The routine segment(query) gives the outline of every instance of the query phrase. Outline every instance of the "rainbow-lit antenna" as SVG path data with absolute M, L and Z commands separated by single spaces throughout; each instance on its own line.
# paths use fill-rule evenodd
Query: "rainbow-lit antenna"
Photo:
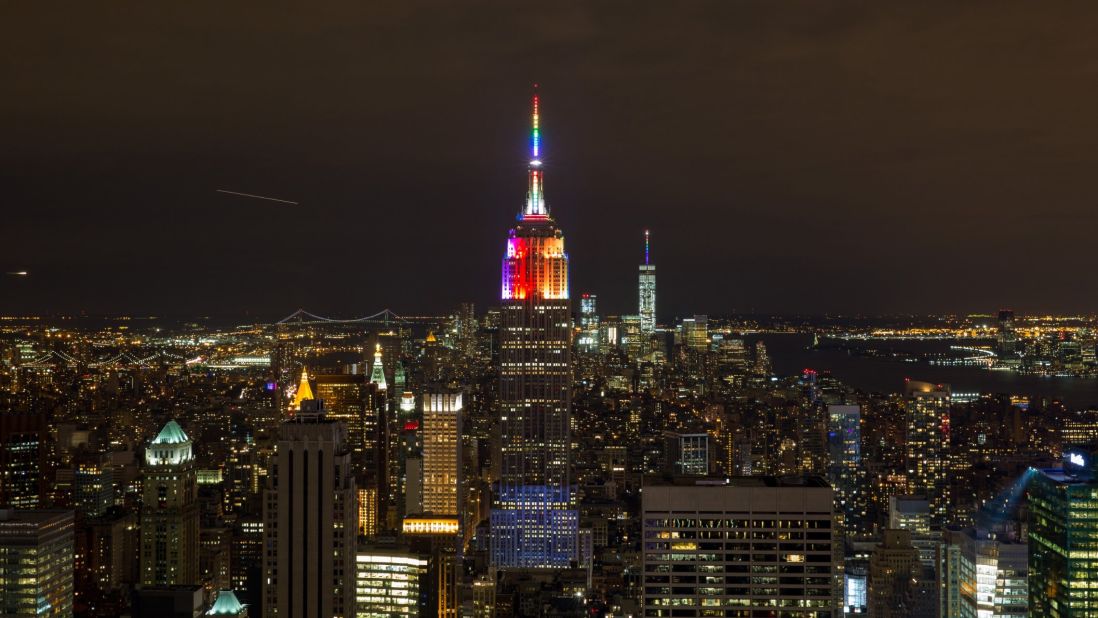
M 534 92 L 532 96 L 532 156 L 531 165 L 540 165 L 539 157 L 540 155 L 540 140 L 539 117 L 539 96 L 537 92 L 538 85 L 534 83 Z
M 649 239 L 650 233 L 647 228 L 644 233 L 645 235 L 645 264 L 649 265 L 650 261 L 649 260 L 650 252 L 649 254 L 650 244 Z
M 544 202 L 543 189 L 543 175 L 541 170 L 540 149 L 540 119 L 538 85 L 534 83 L 534 92 L 532 96 L 532 118 L 531 159 L 529 165 L 529 188 L 526 206 L 523 213 L 523 218 L 530 217 L 537 217 L 544 218 L 548 216 L 548 210 Z

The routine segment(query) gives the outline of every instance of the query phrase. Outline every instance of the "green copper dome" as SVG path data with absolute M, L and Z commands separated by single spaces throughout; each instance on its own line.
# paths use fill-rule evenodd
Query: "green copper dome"
M 190 440 L 179 424 L 174 420 L 170 420 L 163 428 L 152 443 L 153 445 L 172 444 L 181 444 Z
M 244 611 L 244 605 L 240 603 L 234 592 L 227 590 L 218 591 L 218 595 L 214 604 L 205 614 L 209 616 L 238 616 Z
M 192 442 L 176 421 L 172 420 L 167 423 L 145 451 L 146 463 L 151 466 L 178 465 L 193 460 Z

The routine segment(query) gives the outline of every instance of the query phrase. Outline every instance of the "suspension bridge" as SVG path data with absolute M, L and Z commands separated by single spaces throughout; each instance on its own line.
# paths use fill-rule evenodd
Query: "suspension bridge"
M 425 324 L 434 324 L 445 319 L 445 317 L 437 316 L 401 316 L 387 308 L 370 315 L 357 318 L 348 318 L 344 319 L 321 316 L 310 312 L 302 308 L 276 322 L 275 325 L 304 325 L 327 324 L 346 324 L 353 325 L 358 324 L 391 326 Z

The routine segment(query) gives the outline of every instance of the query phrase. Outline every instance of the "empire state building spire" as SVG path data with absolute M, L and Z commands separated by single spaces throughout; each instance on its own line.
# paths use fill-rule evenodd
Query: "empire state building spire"
M 542 181 L 538 94 L 533 95 L 533 126 L 527 202 L 517 223 L 510 229 L 502 262 L 501 313 L 499 335 L 499 437 L 497 447 L 501 454 L 499 474 L 493 487 L 490 521 L 490 561 L 499 569 L 566 569 L 579 558 L 577 501 L 571 478 L 570 418 L 573 368 L 571 362 L 572 334 L 568 279 L 568 261 L 563 234 L 545 206 Z
M 528 166 L 529 184 L 526 203 L 521 219 L 540 218 L 546 218 L 550 215 L 545 201 L 543 187 L 543 176 L 542 163 L 540 159 L 541 146 L 540 141 L 540 129 L 539 96 L 537 92 L 537 84 L 535 84 L 532 99 L 532 120 L 531 159 Z

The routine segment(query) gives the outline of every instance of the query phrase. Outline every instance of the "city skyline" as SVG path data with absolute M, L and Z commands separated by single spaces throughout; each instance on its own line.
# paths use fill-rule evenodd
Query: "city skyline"
M 573 293 L 597 293 L 607 314 L 632 313 L 638 234 L 650 227 L 659 242 L 661 316 L 747 312 L 814 313 L 989 312 L 1010 306 L 1022 313 L 1091 311 L 1098 293 L 1075 283 L 1095 222 L 1088 162 L 1098 131 L 1086 110 L 1094 104 L 1080 31 L 1091 11 L 1031 14 L 1022 3 L 974 7 L 897 7 L 855 2 L 836 7 L 804 4 L 789 12 L 763 3 L 723 3 L 662 10 L 639 4 L 623 18 L 609 5 L 551 11 L 487 4 L 467 13 L 420 3 L 389 9 L 336 4 L 328 11 L 297 12 L 257 24 L 240 8 L 183 10 L 170 21 L 154 8 L 135 8 L 123 21 L 89 7 L 73 7 L 70 24 L 56 25 L 46 10 L 30 4 L 12 8 L 3 44 L 13 95 L 0 104 L 13 126 L 0 162 L 6 178 L 5 221 L 10 237 L 0 256 L 2 277 L 3 313 L 62 312 L 281 316 L 298 307 L 348 316 L 388 306 L 405 313 L 445 311 L 454 297 L 488 306 L 497 256 L 489 249 L 515 204 L 523 158 L 513 139 L 524 120 L 517 106 L 534 80 L 552 92 L 553 196 L 570 207 L 560 217 L 577 260 Z M 337 286 L 369 268 L 362 246 L 388 266 L 369 286 Z M 55 26 L 70 45 L 45 47 L 36 33 Z M 935 278 L 940 294 L 915 294 L 910 278 Z M 669 27 L 686 46 L 634 34 Z M 431 291 L 407 285 L 434 269 L 444 270 Z M 392 232 L 407 221 L 418 226 L 413 236 Z M 424 235 L 433 239 L 430 251 L 413 245 Z M 319 240 L 325 251 L 298 250 Z M 297 204 L 249 198 L 241 192 Z
M 64 618 L 527 618 L 1096 618 L 1098 608 L 1098 290 L 1087 280 L 1097 217 L 1091 159 L 1098 145 L 1092 8 L 1021 4 L 742 1 L 553 3 L 331 2 L 304 7 L 71 3 L 64 11 L 14 4 L 0 22 L 1 115 L 9 121 L 0 158 L 4 232 L 0 245 L 0 615 Z

